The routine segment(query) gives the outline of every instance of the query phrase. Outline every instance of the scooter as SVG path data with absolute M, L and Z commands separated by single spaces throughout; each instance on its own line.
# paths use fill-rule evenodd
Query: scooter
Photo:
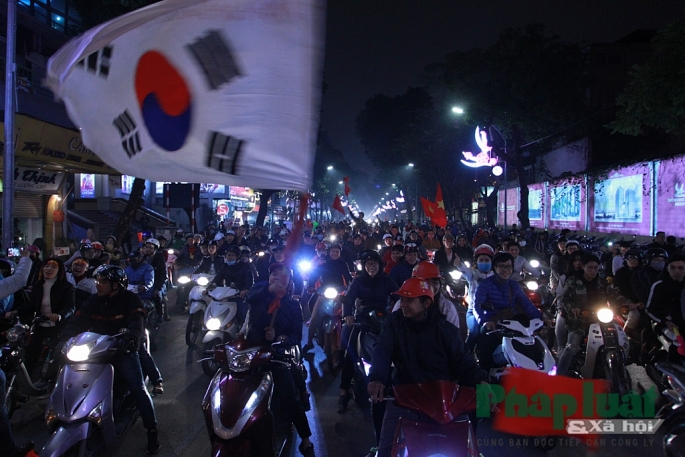
M 6 344 L 2 346 L 0 357 L 0 367 L 7 375 L 6 394 L 6 405 L 9 417 L 11 418 L 20 401 L 26 401 L 30 396 L 38 397 L 48 395 L 52 387 L 52 383 L 34 384 L 24 364 L 25 356 L 25 348 L 32 333 L 35 324 L 49 320 L 42 316 L 35 319 L 31 328 L 27 325 L 19 323 L 18 319 L 14 319 L 16 323 L 5 332 Z M 54 361 L 54 347 L 48 339 L 43 348 L 43 363 L 41 369 L 41 378 L 47 376 Z
M 603 305 L 593 311 L 583 310 L 580 317 L 585 327 L 589 324 L 586 340 L 580 347 L 571 366 L 571 372 L 567 375 L 575 375 L 584 379 L 605 379 L 609 381 L 611 392 L 623 395 L 630 393 L 632 386 L 631 378 L 625 366 L 629 363 L 629 341 L 623 329 L 614 319 L 614 313 L 610 307 Z
M 317 333 L 321 347 L 322 345 L 326 356 L 327 367 L 330 373 L 335 373 L 335 366 L 337 361 L 338 349 L 340 346 L 340 337 L 342 325 L 342 303 L 338 298 L 344 291 L 344 287 L 323 286 L 317 291 L 321 297 L 320 309 L 323 314 L 319 328 L 314 329 Z
M 191 290 L 189 294 L 189 316 L 185 336 L 187 345 L 192 346 L 196 343 L 198 336 L 201 332 L 204 319 L 204 312 L 211 302 L 211 298 L 204 293 L 209 283 L 213 280 L 215 275 L 201 273 L 192 275 L 192 281 L 196 284 Z
M 668 380 L 670 389 L 666 389 L 663 394 L 670 402 L 662 408 L 657 415 L 657 419 L 665 419 L 659 431 L 663 433 L 663 445 L 664 455 L 668 457 L 685 457 L 685 367 L 676 364 L 666 363 L 658 363 L 656 367 Z
M 114 381 L 114 369 L 110 361 L 117 351 L 118 338 L 125 336 L 126 332 L 112 336 L 86 332 L 68 340 L 62 351 L 66 356 L 67 363 L 61 370 L 54 390 L 46 406 L 45 418 L 47 426 L 51 434 L 40 453 L 40 457 L 57 457 L 67 455 L 83 456 L 97 454 L 116 443 L 136 421 L 139 414 L 134 398 L 128 391 L 120 393 Z M 148 344 L 147 335 L 141 344 Z
M 414 411 L 420 414 L 421 420 L 400 419 L 397 426 L 391 455 L 395 457 L 412 456 L 462 456 L 474 457 L 480 455 L 474 431 L 467 415 L 476 409 L 476 398 L 475 389 L 461 386 L 449 381 L 428 381 L 423 383 L 399 385 L 393 387 L 395 397 L 386 400 L 394 400 L 396 406 Z
M 238 302 L 243 299 L 237 297 L 239 291 L 230 287 L 217 287 L 206 294 L 212 299 L 204 314 L 204 320 L 202 331 L 206 332 L 202 340 L 204 351 L 212 350 L 217 344 L 225 343 L 234 339 L 239 330 L 236 321 Z M 202 365 L 203 372 L 209 376 L 213 376 L 219 368 L 219 363 L 210 358 L 203 360 Z
M 669 383 L 664 374 L 658 368 L 659 363 L 666 362 L 677 365 L 685 365 L 685 354 L 681 355 L 680 353 L 685 351 L 685 342 L 676 327 L 676 332 L 669 330 L 665 328 L 661 329 L 656 323 L 652 323 L 652 328 L 660 344 L 661 345 L 650 351 L 650 358 L 649 362 L 645 364 L 645 370 L 649 377 L 657 386 L 660 391 L 667 389 Z
M 266 457 L 282 455 L 287 443 L 287 435 L 280 435 L 276 432 L 289 428 L 283 426 L 284 416 L 272 412 L 272 396 L 274 384 L 271 370 L 278 365 L 289 365 L 296 356 L 296 346 L 285 345 L 279 342 L 264 346 L 240 339 L 226 344 L 217 345 L 210 351 L 204 351 L 220 367 L 210 383 L 202 402 L 202 408 L 212 447 L 211 457 Z

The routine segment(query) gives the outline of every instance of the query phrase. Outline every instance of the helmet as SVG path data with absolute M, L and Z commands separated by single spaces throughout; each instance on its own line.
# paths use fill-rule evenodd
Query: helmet
M 207 246 L 218 246 L 218 245 L 217 241 L 213 240 L 212 240 L 208 242 Z
M 623 257 L 625 262 L 626 261 L 627 261 L 629 256 L 630 257 L 636 257 L 638 261 L 642 261 L 642 255 L 640 251 L 635 249 L 631 249 L 625 253 Z
M 31 252 L 40 254 L 41 251 L 39 247 L 35 245 L 29 245 L 26 249 Z
M 186 240 L 190 238 L 193 238 L 194 240 L 195 237 L 193 233 L 187 233 L 185 236 L 185 238 Z
M 103 265 L 94 270 L 93 277 L 97 280 L 103 280 L 108 281 L 111 283 L 118 283 L 121 288 L 127 288 L 128 284 L 128 279 L 126 274 L 123 269 L 117 266 L 113 265 Z
M 362 263 L 363 264 L 368 261 L 370 260 L 375 261 L 381 264 L 382 260 L 381 256 L 380 255 L 377 251 L 368 249 L 363 251 L 359 254 L 358 258 Z
M 15 266 L 13 262 L 6 259 L 0 259 L 0 272 L 4 278 L 6 278 L 10 276 L 14 273 L 15 269 Z
M 93 249 L 93 247 L 92 245 L 88 243 L 89 244 L 83 244 L 80 246 L 80 250 L 83 251 L 91 249 Z
M 644 256 L 646 263 L 649 264 L 654 257 L 663 257 L 664 259 L 668 259 L 668 254 L 664 249 L 660 248 L 650 248 L 645 251 Z
M 146 230 L 142 232 L 142 236 L 144 240 L 145 240 L 152 237 L 152 232 L 148 230 Z
M 91 240 L 87 238 L 84 238 L 80 240 L 80 243 L 81 245 L 86 244 L 91 244 Z
M 251 253 L 251 248 L 249 246 L 243 245 L 239 247 L 241 253 Z
M 434 300 L 434 295 L 431 286 L 425 279 L 417 277 L 411 277 L 403 283 L 401 287 L 395 294 L 401 296 L 414 298 L 417 297 L 426 296 L 433 300 Z
M 414 266 L 412 273 L 412 277 L 417 277 L 427 279 L 444 279 L 437 265 L 432 262 L 427 261 L 423 261 Z
M 337 249 L 341 251 L 342 253 L 342 248 L 340 244 L 336 243 L 332 243 L 328 248 L 329 250 L 332 249 Z
M 98 241 L 94 241 L 96 242 L 91 243 L 92 248 L 97 250 L 104 251 L 104 246 Z
M 131 260 L 131 259 L 140 260 L 141 260 L 143 256 L 141 251 L 137 250 L 129 253 L 126 259 L 127 262 Z
M 315 250 L 323 250 L 327 249 L 326 245 L 322 242 L 320 242 L 316 244 Z
M 230 245 L 228 248 L 226 253 L 231 252 L 235 254 L 236 256 L 240 256 L 240 250 L 238 246 L 234 245 Z
M 513 266 L 514 260 L 514 259 L 512 255 L 507 252 L 498 252 L 493 258 L 493 262 L 492 260 L 493 267 L 498 264 L 501 263 L 508 262 L 506 261 L 511 261 Z
M 412 252 L 419 252 L 418 244 L 414 243 L 409 242 L 411 243 L 406 243 L 404 247 L 404 251 L 405 253 Z
M 383 235 L 382 239 L 385 240 L 387 238 L 392 238 L 393 236 L 391 234 L 387 233 Z
M 495 254 L 494 250 L 490 245 L 486 244 L 480 244 L 476 249 L 474 253 L 474 258 L 476 258 L 481 255 L 486 255 L 490 257 L 491 259 L 493 258 Z
M 146 244 L 147 243 L 154 245 L 156 249 L 159 249 L 160 247 L 160 242 L 155 238 L 150 238 L 146 240 Z
M 218 241 L 219 240 L 224 239 L 224 234 L 220 232 L 216 234 L 214 238 L 214 241 Z
M 236 235 L 235 231 L 231 229 L 232 230 L 228 230 L 226 231 L 226 235 Z
M 106 239 L 106 240 L 110 238 L 112 238 L 115 244 L 117 242 L 117 238 L 113 235 L 109 235 Z

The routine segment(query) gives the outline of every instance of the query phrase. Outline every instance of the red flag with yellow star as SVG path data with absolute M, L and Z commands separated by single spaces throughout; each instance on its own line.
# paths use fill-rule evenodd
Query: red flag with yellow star
M 338 211 L 345 216 L 345 212 L 341 202 L 341 200 L 338 194 L 336 194 L 334 201 L 332 205 L 332 208 Z
M 447 224 L 447 219 L 444 201 L 441 186 L 438 182 L 437 187 L 435 202 L 435 214 L 432 220 L 435 224 L 442 228 L 446 228 Z
M 435 203 L 430 201 L 425 198 L 422 197 L 420 198 L 424 213 L 431 221 L 435 215 L 435 211 L 436 207 Z

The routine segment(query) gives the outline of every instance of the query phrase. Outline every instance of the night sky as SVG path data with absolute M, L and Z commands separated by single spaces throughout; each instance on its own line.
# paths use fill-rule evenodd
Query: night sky
M 394 95 L 404 92 L 411 84 L 415 84 L 424 67 L 453 51 L 488 46 L 495 42 L 500 31 L 509 27 L 521 27 L 530 23 L 544 23 L 548 33 L 560 35 L 563 39 L 582 43 L 613 42 L 637 29 L 662 29 L 673 17 L 681 15 L 685 2 L 678 0 L 455 0 L 328 0 L 325 69 L 324 77 L 327 87 L 323 100 L 322 126 L 334 146 L 342 150 L 354 168 L 364 169 L 369 164 L 357 139 L 354 126 L 355 118 L 368 98 L 378 93 Z

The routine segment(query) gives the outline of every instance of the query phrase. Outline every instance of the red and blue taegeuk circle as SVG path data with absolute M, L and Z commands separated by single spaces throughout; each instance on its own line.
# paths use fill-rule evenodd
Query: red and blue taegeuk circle
M 192 100 L 188 84 L 177 70 L 164 55 L 157 51 L 150 50 L 144 53 L 139 59 L 135 73 L 135 90 L 145 125 L 153 141 L 162 148 L 168 151 L 177 151 L 183 146 L 190 131 Z

